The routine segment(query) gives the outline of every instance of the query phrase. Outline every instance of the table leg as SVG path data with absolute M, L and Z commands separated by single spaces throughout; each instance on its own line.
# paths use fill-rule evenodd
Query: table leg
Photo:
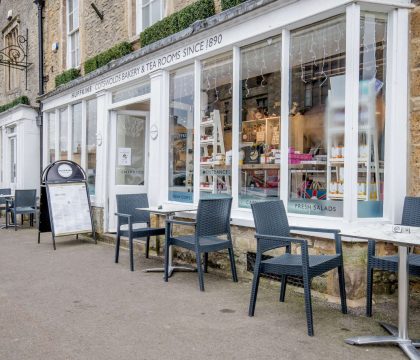
M 393 336 L 363 336 L 346 339 L 345 342 L 352 345 L 384 344 L 393 344 L 399 346 L 410 360 L 420 360 L 420 353 L 415 346 L 420 345 L 417 340 L 413 342 L 409 339 L 408 332 L 408 296 L 409 292 L 408 271 L 408 249 L 404 246 L 398 246 L 399 261 L 398 284 L 398 328 L 394 326 L 386 324 L 380 324 Z

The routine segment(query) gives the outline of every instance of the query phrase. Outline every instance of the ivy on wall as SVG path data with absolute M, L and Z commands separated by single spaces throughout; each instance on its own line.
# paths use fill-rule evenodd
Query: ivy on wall
M 60 74 L 55 77 L 55 86 L 57 87 L 73 80 L 79 77 L 80 75 L 80 69 L 72 68 L 68 70 L 67 70 Z
M 247 0 L 221 0 L 221 5 L 222 11 L 226 10 L 230 8 L 238 5 L 242 3 Z
M 10 102 L 3 105 L 0 105 L 0 113 L 4 112 L 20 104 L 30 105 L 30 102 L 27 96 L 21 96 Z
M 121 42 L 113 47 L 91 58 L 86 60 L 84 64 L 84 69 L 85 75 L 107 64 L 111 61 L 122 57 L 132 52 L 132 45 L 128 42 Z
M 140 35 L 140 42 L 142 47 L 143 47 L 183 30 L 193 24 L 195 21 L 205 19 L 211 16 L 215 15 L 215 8 L 213 0 L 199 0 L 194 3 L 167 17 L 144 30 Z

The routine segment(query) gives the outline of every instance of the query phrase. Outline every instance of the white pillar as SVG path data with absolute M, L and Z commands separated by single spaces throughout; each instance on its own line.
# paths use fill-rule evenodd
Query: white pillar
M 169 134 L 169 75 L 167 71 L 160 70 L 150 74 L 151 86 L 150 116 L 149 133 L 150 138 L 148 156 L 149 154 L 148 189 L 148 196 L 150 205 L 160 205 L 168 200 L 168 188 Z

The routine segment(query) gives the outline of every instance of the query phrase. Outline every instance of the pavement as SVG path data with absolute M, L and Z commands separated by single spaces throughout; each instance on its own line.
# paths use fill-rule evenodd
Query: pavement
M 378 318 L 396 322 L 397 310 L 395 301 L 374 308 L 375 318 L 367 318 L 361 315 L 363 309 L 351 309 L 349 315 L 342 315 L 337 306 L 314 298 L 313 308 L 315 337 L 307 337 L 303 295 L 292 290 L 288 291 L 285 304 L 278 302 L 278 284 L 262 282 L 254 318 L 247 317 L 251 284 L 246 282 L 235 283 L 210 271 L 205 276 L 206 291 L 202 294 L 198 289 L 197 273 L 177 273 L 165 284 L 160 273 L 143 273 L 141 269 L 162 265 L 162 259 L 145 259 L 143 254 L 136 254 L 136 272 L 129 272 L 127 251 L 122 251 L 119 264 L 113 263 L 113 247 L 103 243 L 98 244 L 69 237 L 57 239 L 57 251 L 53 250 L 49 234 L 43 234 L 41 244 L 37 245 L 37 231 L 24 228 L 17 231 L 0 229 L 0 360 L 43 359 L 102 359 L 242 359 L 405 359 L 398 347 L 386 346 L 357 347 L 345 344 L 344 339 L 351 336 L 385 333 L 377 323 Z M 413 297 L 410 302 L 411 319 L 410 334 L 420 338 L 420 297 Z

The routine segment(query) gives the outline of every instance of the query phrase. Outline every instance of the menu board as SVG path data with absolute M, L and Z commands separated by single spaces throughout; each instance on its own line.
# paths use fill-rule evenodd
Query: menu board
M 50 215 L 52 222 L 55 236 L 59 236 L 73 234 L 77 233 L 92 232 L 92 226 L 88 195 L 86 187 L 86 183 L 61 183 L 59 184 L 47 184 L 48 190 L 50 210 Z

